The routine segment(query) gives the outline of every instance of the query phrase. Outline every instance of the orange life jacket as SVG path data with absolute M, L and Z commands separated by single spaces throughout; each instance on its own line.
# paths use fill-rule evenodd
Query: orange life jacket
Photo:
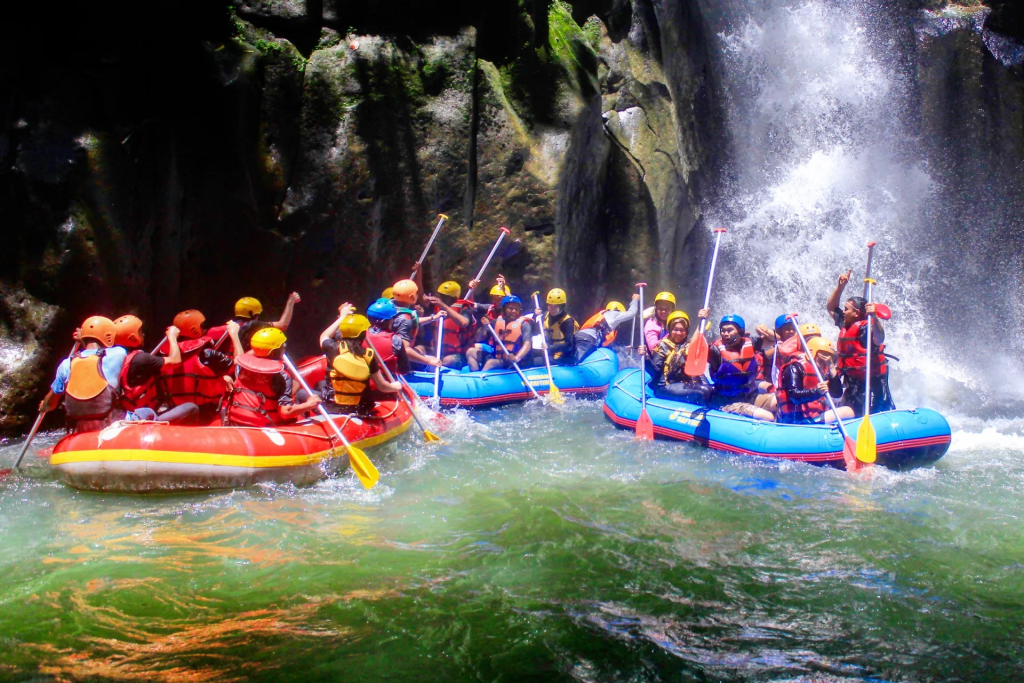
M 592 316 L 584 322 L 580 329 L 596 329 L 603 338 L 602 346 L 609 346 L 613 343 L 617 336 L 617 330 L 612 330 L 606 321 L 604 315 L 606 311 L 602 310 Z
M 778 386 L 777 391 L 779 409 L 782 414 L 786 416 L 782 421 L 789 422 L 810 422 L 816 419 L 827 409 L 824 395 L 817 399 L 804 403 L 795 403 L 789 398 L 788 393 L 783 386 Z M 818 382 L 814 367 L 810 361 L 806 360 L 802 355 L 787 362 L 780 372 L 780 378 L 783 370 L 790 365 L 799 365 L 803 371 L 803 389 L 816 389 Z
M 442 346 L 442 356 L 460 354 L 464 353 L 469 346 L 472 345 L 475 332 L 475 326 L 471 323 L 464 328 L 460 326 L 450 317 L 446 317 L 443 325 Z
M 865 373 L 867 357 L 867 349 L 860 340 L 861 334 L 868 320 L 860 320 L 841 330 L 838 340 L 838 369 L 844 375 L 860 381 L 865 380 Z M 875 377 L 887 375 L 887 361 L 884 352 L 885 344 L 875 344 L 873 339 L 874 352 L 871 361 L 871 376 Z
M 521 328 L 523 318 L 521 317 L 511 322 L 506 322 L 505 317 L 499 318 L 494 326 L 495 331 L 510 354 L 516 354 L 523 347 L 523 342 Z M 501 349 L 496 347 L 496 353 L 501 353 Z
M 182 358 L 182 363 L 174 365 L 165 365 L 160 372 L 160 385 L 161 395 L 176 406 L 192 401 L 199 406 L 219 404 L 225 388 L 224 380 L 212 369 L 201 362 L 200 357 L 203 350 L 212 347 L 213 343 L 207 337 L 178 343 Z
M 157 387 L 156 378 L 151 375 L 142 384 L 133 386 L 128 383 L 128 374 L 131 363 L 137 354 L 143 352 L 137 349 L 130 352 L 123 363 L 120 375 L 121 401 L 125 409 L 133 411 L 139 408 L 155 408 L 157 403 Z
M 77 353 L 70 361 L 70 375 L 65 391 L 64 404 L 67 417 L 74 421 L 90 421 L 103 420 L 109 417 L 119 405 L 117 394 L 103 374 L 102 361 L 106 351 L 102 349 L 96 353 L 85 356 Z
M 278 396 L 274 392 L 272 382 L 274 377 L 283 371 L 285 365 L 281 361 L 257 357 L 250 350 L 236 359 L 239 369 L 239 373 L 225 406 L 226 422 L 233 425 L 268 427 L 282 422 L 279 411 Z

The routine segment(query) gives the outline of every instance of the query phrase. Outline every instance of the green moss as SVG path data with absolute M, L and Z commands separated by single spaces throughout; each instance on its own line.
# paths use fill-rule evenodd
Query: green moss
M 595 52 L 599 50 L 600 41 L 602 29 L 602 23 L 597 16 L 592 15 L 587 20 L 582 28 L 582 30 L 587 39 L 588 43 Z
M 232 16 L 232 23 L 236 39 L 253 48 L 264 56 L 269 57 L 277 61 L 286 60 L 290 62 L 294 68 L 300 71 L 305 68 L 306 60 L 288 40 L 278 38 L 265 29 L 258 28 L 236 16 Z

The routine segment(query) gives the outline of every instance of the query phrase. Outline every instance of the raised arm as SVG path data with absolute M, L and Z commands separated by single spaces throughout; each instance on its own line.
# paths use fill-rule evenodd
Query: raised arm
M 347 302 L 338 307 L 339 317 L 328 326 L 321 334 L 319 338 L 319 345 L 321 346 L 327 339 L 331 338 L 338 329 L 342 320 L 352 313 L 354 306 L 350 303 Z
M 828 299 L 826 305 L 827 312 L 830 314 L 835 310 L 841 307 L 840 303 L 843 292 L 850 279 L 852 273 L 852 269 L 848 269 L 845 273 L 841 274 L 838 279 L 838 284 Z
M 282 314 L 279 320 L 273 323 L 272 326 L 283 331 L 287 331 L 292 319 L 295 304 L 300 302 L 301 298 L 298 293 L 292 292 L 289 296 Z

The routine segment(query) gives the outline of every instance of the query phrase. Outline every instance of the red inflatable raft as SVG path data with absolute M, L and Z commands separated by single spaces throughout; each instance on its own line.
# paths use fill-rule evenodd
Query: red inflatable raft
M 49 461 L 62 481 L 73 487 L 86 490 L 140 492 L 234 488 L 269 482 L 309 485 L 347 465 L 348 456 L 345 448 L 321 416 L 272 428 L 208 426 L 182 426 L 156 422 L 118 422 L 101 431 L 67 435 L 54 448 Z M 364 449 L 389 441 L 408 429 L 413 419 L 408 407 L 396 399 L 377 401 L 374 417 L 332 416 L 351 445 Z M 305 363 L 300 364 L 300 371 L 314 381 L 323 364 L 314 360 L 311 367 Z

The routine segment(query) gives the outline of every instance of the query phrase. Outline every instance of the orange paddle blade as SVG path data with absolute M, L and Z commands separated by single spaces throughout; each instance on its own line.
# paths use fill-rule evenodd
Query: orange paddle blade
M 707 369 L 709 348 L 706 338 L 703 336 L 698 336 L 689 351 L 686 362 L 684 367 L 684 371 L 687 376 L 696 377 L 703 375 Z
M 645 409 L 643 409 L 636 424 L 636 438 L 639 440 L 654 440 L 654 435 L 653 424 L 649 415 Z
M 844 441 L 843 456 L 846 467 L 846 471 L 852 473 L 859 471 L 861 469 L 861 465 L 856 456 L 856 445 L 854 441 L 851 437 L 847 436 Z

